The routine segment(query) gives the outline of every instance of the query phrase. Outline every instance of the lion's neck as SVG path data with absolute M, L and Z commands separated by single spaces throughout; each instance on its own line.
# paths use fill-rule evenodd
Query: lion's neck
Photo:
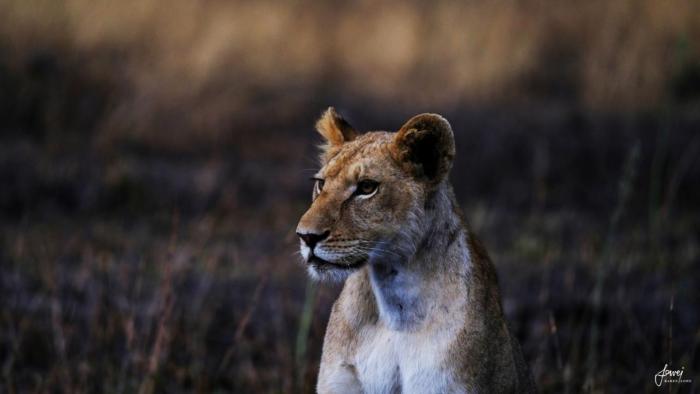
M 369 269 L 370 280 L 379 311 L 380 318 L 390 329 L 411 331 L 420 329 L 424 324 L 435 320 L 438 315 L 445 314 L 454 303 L 451 297 L 460 292 L 458 288 L 466 286 L 464 278 L 468 275 L 470 258 L 466 240 L 466 231 L 458 214 L 451 188 L 446 184 L 441 186 L 427 205 L 420 218 L 400 238 L 379 246 L 380 252 L 370 260 Z

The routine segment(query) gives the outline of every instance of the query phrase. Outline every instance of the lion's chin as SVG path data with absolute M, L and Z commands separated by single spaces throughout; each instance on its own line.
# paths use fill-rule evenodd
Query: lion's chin
M 367 259 L 363 258 L 349 264 L 343 264 L 331 262 L 312 255 L 307 262 L 309 275 L 316 280 L 322 281 L 339 282 L 344 280 L 352 273 L 356 271 L 366 264 Z

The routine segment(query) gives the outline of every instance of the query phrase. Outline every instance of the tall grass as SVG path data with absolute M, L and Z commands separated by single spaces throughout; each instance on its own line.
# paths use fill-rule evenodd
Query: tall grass
M 698 289 L 698 149 L 697 87 L 692 77 L 699 69 L 700 3 L 694 0 L 450 2 L 391 1 L 383 3 L 151 0 L 102 1 L 0 0 L 0 392 L 312 392 L 328 315 L 339 287 L 310 283 L 292 253 L 297 248 L 293 227 L 309 202 L 308 156 L 315 154 L 313 120 L 328 104 L 348 108 L 347 117 L 359 128 L 395 129 L 409 116 L 422 111 L 442 112 L 453 124 L 458 150 L 452 176 L 457 196 L 499 269 L 505 308 L 542 392 L 658 392 L 652 378 L 666 359 L 682 366 L 700 383 Z
M 593 317 L 591 323 L 588 347 L 587 370 L 584 387 L 589 392 L 596 391 L 600 384 L 595 381 L 601 361 L 598 353 L 601 331 L 599 314 L 604 294 L 605 282 L 610 279 L 608 277 L 618 264 L 616 260 L 620 252 L 616 250 L 621 221 L 628 208 L 635 184 L 640 155 L 641 143 L 637 141 L 631 146 L 623 167 L 619 185 L 617 202 L 611 216 L 606 238 L 601 254 L 598 259 L 593 290 L 591 295 L 592 311 Z

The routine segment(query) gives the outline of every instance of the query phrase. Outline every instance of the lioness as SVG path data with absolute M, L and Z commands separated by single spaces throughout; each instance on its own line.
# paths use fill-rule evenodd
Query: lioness
M 321 158 L 322 169 L 314 176 L 313 202 L 298 224 L 297 233 L 301 240 L 301 253 L 312 277 L 324 280 L 347 280 L 332 310 L 325 337 L 317 389 L 321 393 L 524 393 L 535 391 L 529 370 L 523 359 L 518 342 L 511 334 L 503 316 L 496 273 L 485 250 L 464 224 L 448 178 L 455 153 L 454 137 L 450 124 L 438 114 L 424 114 L 413 117 L 395 133 L 378 131 L 360 134 L 330 107 L 317 122 L 316 129 L 326 139 Z

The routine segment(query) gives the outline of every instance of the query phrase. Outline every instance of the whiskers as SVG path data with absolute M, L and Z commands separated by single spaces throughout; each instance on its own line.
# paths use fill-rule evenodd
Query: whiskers
M 364 240 L 359 240 L 358 244 L 352 249 L 358 252 L 365 255 L 368 257 L 377 256 L 381 258 L 385 258 L 400 259 L 404 258 L 404 255 L 392 249 L 389 249 L 388 244 L 381 242 L 376 242 Z
M 405 248 L 401 248 L 401 243 L 381 241 L 373 241 L 362 239 L 357 239 L 353 240 L 345 240 L 341 242 L 328 243 L 321 245 L 314 251 L 315 255 L 336 264 L 349 265 L 355 264 L 362 260 L 375 259 L 396 261 L 404 259 L 411 254 L 406 254 Z

